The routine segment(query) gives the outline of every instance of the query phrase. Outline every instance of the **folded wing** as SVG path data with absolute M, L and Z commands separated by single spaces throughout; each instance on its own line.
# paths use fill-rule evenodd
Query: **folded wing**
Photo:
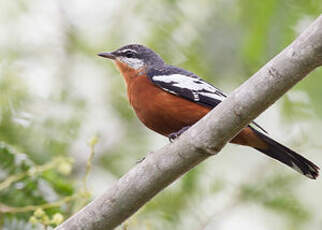
M 168 66 L 168 68 L 162 69 L 153 69 L 148 72 L 148 76 L 153 83 L 162 89 L 170 93 L 184 98 L 207 107 L 212 108 L 216 106 L 226 98 L 226 94 L 219 89 L 190 72 L 184 70 L 173 66 Z M 264 132 L 267 133 L 263 128 L 256 123 L 252 122 L 253 125 L 257 127 Z

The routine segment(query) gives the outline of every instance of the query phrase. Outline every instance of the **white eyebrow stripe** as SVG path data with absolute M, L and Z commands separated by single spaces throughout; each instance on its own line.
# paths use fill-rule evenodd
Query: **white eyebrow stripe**
M 221 96 L 222 92 L 220 90 L 213 86 L 197 78 L 193 78 L 185 75 L 179 74 L 174 74 L 170 75 L 160 75 L 154 76 L 151 78 L 155 81 L 162 82 L 170 85 L 175 87 L 187 89 L 191 91 L 194 97 L 194 100 L 199 101 L 199 97 L 202 96 L 208 97 L 213 99 L 222 101 L 226 97 L 222 95 Z
M 133 52 L 137 54 L 137 51 L 132 49 L 126 49 L 118 51 L 121 53 L 125 53 L 129 51 Z

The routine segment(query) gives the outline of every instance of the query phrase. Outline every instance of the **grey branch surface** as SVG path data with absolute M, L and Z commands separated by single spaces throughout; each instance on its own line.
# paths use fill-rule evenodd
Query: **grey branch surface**
M 322 14 L 292 43 L 263 67 L 202 119 L 172 143 L 168 144 L 159 150 L 149 154 L 144 161 L 138 164 L 121 178 L 107 191 L 55 229 L 58 230 L 106 230 L 115 228 L 134 213 L 160 191 L 170 184 L 183 174 L 210 156 L 215 154 L 244 127 L 279 98 L 288 90 L 313 70 L 322 64 Z

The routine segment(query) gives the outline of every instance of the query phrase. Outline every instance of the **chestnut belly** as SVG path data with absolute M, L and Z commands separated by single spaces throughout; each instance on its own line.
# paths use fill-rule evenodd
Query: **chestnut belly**
M 163 135 L 167 136 L 172 133 L 178 131 L 186 126 L 191 126 L 199 120 L 210 111 L 210 108 L 205 107 L 198 104 L 190 101 L 186 99 L 173 95 L 164 91 L 160 89 L 160 91 L 157 90 L 153 92 L 148 93 L 144 93 L 145 96 L 139 97 L 132 99 L 131 103 L 139 119 L 149 128 Z

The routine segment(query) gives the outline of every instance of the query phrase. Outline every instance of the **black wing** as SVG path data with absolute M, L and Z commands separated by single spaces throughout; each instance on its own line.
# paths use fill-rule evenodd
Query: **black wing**
M 226 98 L 226 95 L 221 91 L 212 85 L 206 82 L 194 74 L 190 72 L 184 70 L 173 66 L 168 66 L 162 69 L 152 69 L 148 72 L 148 76 L 153 83 L 158 86 L 162 89 L 170 93 L 175 95 L 180 96 L 189 100 L 205 106 L 213 108 Z
M 152 83 L 156 85 L 162 89 L 172 94 L 182 97 L 199 104 L 212 108 L 216 106 L 221 102 L 227 97 L 222 91 L 209 83 L 203 80 L 196 75 L 180 68 L 168 65 L 168 66 L 150 69 L 147 74 Z M 252 122 L 253 124 L 266 133 L 264 129 L 254 122 Z

